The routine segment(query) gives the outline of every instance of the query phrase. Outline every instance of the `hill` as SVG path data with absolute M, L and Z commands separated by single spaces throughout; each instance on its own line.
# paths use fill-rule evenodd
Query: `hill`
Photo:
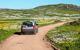
M 64 10 L 68 10 L 75 11 L 79 11 L 80 13 L 80 6 L 69 4 L 57 4 L 53 5 L 47 5 L 36 7 L 36 9 L 51 9 L 56 10 L 54 9 L 58 10 L 56 9 Z
M 65 17 L 74 16 L 78 16 L 79 18 L 80 14 L 80 9 L 79 11 L 80 7 L 80 6 L 78 6 L 70 4 L 56 4 L 54 5 L 49 5 L 39 6 L 32 9 L 5 9 L 7 8 L 3 9 L 1 7 L 0 12 L 0 18 L 20 18 L 33 17 L 42 17 L 47 16 L 52 17 L 56 16 Z
M 48 5 L 40 6 L 33 9 L 35 9 L 40 12 L 41 15 L 41 13 L 47 16 L 80 16 L 80 6 L 78 6 L 70 4 L 58 4 L 54 5 Z

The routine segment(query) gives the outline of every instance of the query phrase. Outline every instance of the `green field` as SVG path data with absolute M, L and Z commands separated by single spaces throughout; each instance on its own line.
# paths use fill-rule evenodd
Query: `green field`
M 58 48 L 60 48 L 62 50 L 80 50 L 80 25 L 79 20 L 76 24 L 76 22 L 68 23 L 62 26 L 57 28 L 54 30 L 49 31 L 47 35 L 48 39 L 51 41 L 52 45 L 54 45 Z

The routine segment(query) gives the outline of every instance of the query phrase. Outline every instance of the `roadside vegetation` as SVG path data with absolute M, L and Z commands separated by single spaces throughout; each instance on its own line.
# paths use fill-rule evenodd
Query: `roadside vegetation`
M 80 18 L 79 20 L 68 23 L 63 25 L 64 26 L 58 27 L 54 30 L 49 31 L 47 35 L 48 39 L 51 41 L 52 45 L 54 45 L 61 50 L 80 50 Z
M 6 39 L 10 36 L 14 34 L 12 33 L 19 31 L 16 29 L 6 30 L 0 29 L 0 42 L 1 42 Z
M 39 27 L 51 24 L 55 23 L 55 20 L 51 19 L 45 19 L 47 20 L 43 19 L 42 20 L 38 20 L 37 22 Z

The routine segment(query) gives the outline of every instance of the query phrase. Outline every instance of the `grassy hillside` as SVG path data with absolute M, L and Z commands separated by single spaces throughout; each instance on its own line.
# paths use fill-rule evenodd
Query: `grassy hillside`
M 70 4 L 58 4 L 54 5 L 46 5 L 34 8 L 35 10 L 39 11 L 39 13 L 44 15 L 47 16 L 55 16 L 66 17 L 67 15 L 67 17 L 71 16 L 75 16 L 76 14 L 80 16 L 80 12 L 79 8 L 80 10 L 80 6 L 78 6 Z
M 80 11 L 79 8 L 80 10 L 80 6 L 78 6 L 70 4 L 56 4 L 54 5 L 46 5 L 37 7 L 34 9 L 53 9 L 54 11 L 54 9 L 67 10 L 76 11 Z
M 58 17 L 66 16 L 64 17 L 68 16 L 66 17 L 73 16 L 80 16 L 80 9 L 79 11 L 80 7 L 80 6 L 78 6 L 70 4 L 57 4 L 55 5 L 47 5 L 41 6 L 31 9 L 3 9 L 5 8 L 1 9 L 0 10 L 0 18 L 20 18 L 33 17 L 39 17 L 50 16 L 48 17 L 54 16 L 52 17 L 56 16 L 60 16 Z

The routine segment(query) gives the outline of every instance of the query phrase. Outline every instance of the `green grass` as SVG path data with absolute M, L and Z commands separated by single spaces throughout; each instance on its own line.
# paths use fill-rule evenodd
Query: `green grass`
M 57 12 L 62 13 L 73 14 L 80 14 L 80 12 L 68 10 L 54 10 Z
M 80 25 L 64 25 L 60 27 L 59 27 L 54 30 L 49 31 L 47 35 L 48 39 L 53 42 L 52 43 L 52 44 L 56 44 L 54 45 L 62 50 L 80 50 Z
M 20 30 L 17 29 L 5 30 L 0 29 L 0 42 L 1 42 L 10 36 L 14 34 L 12 33 L 16 33 L 15 32 Z
M 47 25 L 52 24 L 56 21 L 52 20 L 49 19 L 47 20 L 42 19 L 44 20 L 38 20 L 37 22 L 39 27 Z

